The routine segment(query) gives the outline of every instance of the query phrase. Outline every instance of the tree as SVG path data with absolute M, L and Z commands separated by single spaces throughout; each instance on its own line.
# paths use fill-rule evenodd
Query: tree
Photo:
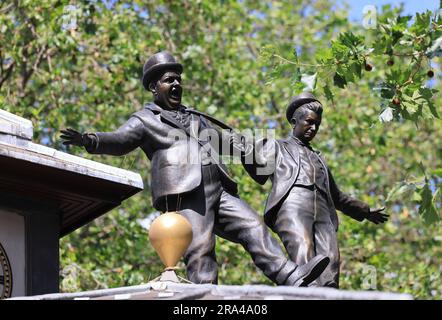
M 268 3 L 252 1 L 188 1 L 181 3 L 170 1 L 147 1 L 121 2 L 44 0 L 38 3 L 17 0 L 0 4 L 0 107 L 32 120 L 36 133 L 33 140 L 77 155 L 141 173 L 146 182 L 146 190 L 125 202 L 122 206 L 63 239 L 61 245 L 62 273 L 62 290 L 71 291 L 136 284 L 157 277 L 162 265 L 147 240 L 147 233 L 138 222 L 154 213 L 150 199 L 149 162 L 138 150 L 124 157 L 92 156 L 77 148 L 65 149 L 58 136 L 60 128 L 73 127 L 83 131 L 107 131 L 115 129 L 151 98 L 139 83 L 143 61 L 153 53 L 167 48 L 184 64 L 184 103 L 211 114 L 240 129 L 251 128 L 275 129 L 278 137 L 288 134 L 290 129 L 284 118 L 285 108 L 291 97 L 304 88 L 301 80 L 315 87 L 315 92 L 325 104 L 324 120 L 315 146 L 324 152 L 340 186 L 374 206 L 388 201 L 392 220 L 382 229 L 344 219 L 339 232 L 343 258 L 341 287 L 358 289 L 364 285 L 364 266 L 377 267 L 378 289 L 411 292 L 421 298 L 440 298 L 440 231 L 436 222 L 426 227 L 419 218 L 419 210 L 429 223 L 440 216 L 441 193 L 435 193 L 440 188 L 441 130 L 437 109 L 440 98 L 435 91 L 440 87 L 437 42 L 440 36 L 439 18 L 431 13 L 424 13 L 413 20 L 399 17 L 400 9 L 385 7 L 378 17 L 378 29 L 368 31 L 347 22 L 347 12 L 332 1 L 283 1 Z M 221 284 L 269 283 L 255 267 L 246 252 L 237 245 L 220 240 L 217 247 Z M 257 186 L 238 165 L 231 165 L 232 170 L 239 183 L 241 196 L 261 213 L 269 185 Z M 423 66 L 431 57 L 431 87 L 421 88 L 428 78 L 428 68 Z M 400 42 L 421 39 L 411 47 Z M 372 71 L 364 71 L 368 63 L 372 66 Z M 404 190 L 413 197 L 404 197 Z

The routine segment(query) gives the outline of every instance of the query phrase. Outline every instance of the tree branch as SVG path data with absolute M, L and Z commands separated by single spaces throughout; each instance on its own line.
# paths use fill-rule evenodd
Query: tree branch
M 22 88 L 22 92 L 24 93 L 27 84 L 29 80 L 32 75 L 37 69 L 38 67 L 41 63 L 44 55 L 47 50 L 48 46 L 46 43 L 40 50 L 38 53 L 33 65 L 32 66 L 29 70 L 26 70 L 26 64 L 25 62 L 23 71 Z
M 6 13 L 10 9 L 14 6 L 14 3 L 12 3 L 10 4 L 4 8 L 1 8 L 0 10 L 0 14 Z
M 258 58 L 258 53 L 257 51 L 252 45 L 249 41 L 246 41 L 246 45 L 250 52 L 256 60 L 257 56 Z
M 270 94 L 271 100 L 271 105 L 272 107 L 277 113 L 279 116 L 280 111 L 278 107 L 273 94 Z
M 11 76 L 15 63 L 15 61 L 13 61 L 6 70 L 5 75 L 4 77 L 2 71 L 2 77 L 0 79 L 0 89 L 5 81 Z

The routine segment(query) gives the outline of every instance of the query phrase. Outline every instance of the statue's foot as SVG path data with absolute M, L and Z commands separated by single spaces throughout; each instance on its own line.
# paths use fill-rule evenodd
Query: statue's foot
M 320 284 L 318 281 L 318 279 L 316 279 L 307 286 L 310 287 L 327 287 L 332 288 L 339 289 L 339 285 L 334 281 L 329 281 L 324 284 Z
M 301 287 L 305 287 L 319 277 L 331 260 L 327 257 L 322 255 L 318 255 L 313 258 L 307 263 L 303 265 L 299 265 L 295 270 L 289 277 L 286 282 L 286 285 Z
M 339 289 L 339 285 L 334 281 L 330 281 L 330 282 L 325 283 L 324 287 L 328 287 L 332 288 Z

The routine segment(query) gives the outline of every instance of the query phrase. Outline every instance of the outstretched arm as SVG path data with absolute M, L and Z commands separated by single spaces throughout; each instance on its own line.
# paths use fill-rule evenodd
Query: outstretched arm
M 385 209 L 385 207 L 374 209 L 370 209 L 369 205 L 344 193 L 339 189 L 334 180 L 330 170 L 328 170 L 330 181 L 330 189 L 332 198 L 336 208 L 337 209 L 356 220 L 361 221 L 366 219 L 376 224 L 383 223 L 388 220 L 388 215 L 381 212 Z
M 381 207 L 383 208 L 371 209 L 366 219 L 374 223 L 375 224 L 383 223 L 387 221 L 389 216 L 389 215 L 381 212 L 385 210 L 385 207 Z
M 260 139 L 259 140 L 251 142 L 246 143 L 247 147 L 247 152 L 244 152 L 242 158 L 243 167 L 256 182 L 263 185 L 274 173 L 276 169 L 279 146 L 275 139 Z
M 73 145 L 87 148 L 91 148 L 94 144 L 96 141 L 95 137 L 91 134 L 85 133 L 83 134 L 73 129 L 69 128 L 65 129 L 67 130 L 61 130 L 62 135 L 60 136 L 64 141 L 63 140 L 63 145 Z
M 114 132 L 82 133 L 70 128 L 61 131 L 61 138 L 64 140 L 63 145 L 70 145 L 83 146 L 90 153 L 96 154 L 123 155 L 133 150 L 141 144 L 144 137 L 145 132 L 143 123 L 137 117 L 131 117 L 128 121 Z
M 261 139 L 255 142 L 254 137 L 240 134 L 233 129 L 213 118 L 209 117 L 210 120 L 226 129 L 221 131 L 207 124 L 205 117 L 208 117 L 198 112 L 200 118 L 206 129 L 200 132 L 200 138 L 204 139 L 203 135 L 211 136 L 212 143 L 216 141 L 216 145 L 212 145 L 220 155 L 239 156 L 245 169 L 254 180 L 263 185 L 273 173 L 275 169 L 276 141 L 272 139 Z

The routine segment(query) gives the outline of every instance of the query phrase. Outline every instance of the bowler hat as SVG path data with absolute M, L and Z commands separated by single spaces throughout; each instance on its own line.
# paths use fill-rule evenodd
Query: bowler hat
M 177 73 L 182 73 L 183 69 L 182 65 L 176 61 L 174 57 L 170 53 L 165 51 L 162 51 L 155 54 L 148 59 L 143 66 L 143 70 L 142 83 L 145 89 L 148 90 L 149 84 L 161 71 L 168 70 L 173 70 L 179 72 Z
M 308 103 L 316 101 L 319 102 L 312 93 L 308 92 L 303 92 L 297 96 L 294 97 L 291 101 L 287 108 L 286 115 L 288 121 L 291 122 L 294 113 L 296 109 L 305 104 Z

